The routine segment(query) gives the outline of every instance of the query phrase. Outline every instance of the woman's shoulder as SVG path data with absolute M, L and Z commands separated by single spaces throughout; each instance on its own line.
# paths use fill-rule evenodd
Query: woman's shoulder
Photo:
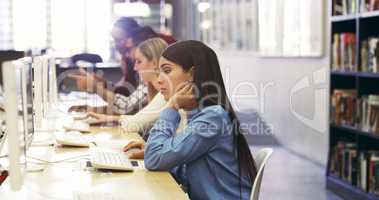
M 209 106 L 199 110 L 199 111 L 194 117 L 192 122 L 194 123 L 198 122 L 202 122 L 201 123 L 200 127 L 195 127 L 202 129 L 199 131 L 200 130 L 195 131 L 200 135 L 207 138 L 212 137 L 219 135 L 225 131 L 227 131 L 230 126 L 231 122 L 229 118 L 228 112 L 221 106 L 219 105 L 215 105 L 213 106 Z
M 214 105 L 212 106 L 208 106 L 204 108 L 199 108 L 199 112 L 196 114 L 195 118 L 198 119 L 206 119 L 210 121 L 218 123 L 225 122 L 225 120 L 229 120 L 229 116 L 228 113 L 222 106 L 218 105 Z

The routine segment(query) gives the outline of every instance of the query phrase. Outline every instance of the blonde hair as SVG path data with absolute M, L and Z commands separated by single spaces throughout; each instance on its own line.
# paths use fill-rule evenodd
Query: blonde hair
M 163 39 L 159 38 L 152 38 L 145 41 L 138 45 L 138 47 L 137 47 L 142 54 L 150 61 L 153 61 L 157 63 L 159 62 L 159 59 L 164 50 L 166 49 L 168 45 Z

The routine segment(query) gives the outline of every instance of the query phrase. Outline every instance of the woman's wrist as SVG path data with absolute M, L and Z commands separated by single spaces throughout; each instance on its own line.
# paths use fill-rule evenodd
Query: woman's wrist
M 166 108 L 171 108 L 175 110 L 179 110 L 178 109 L 175 103 L 171 100 L 170 99 L 166 105 Z

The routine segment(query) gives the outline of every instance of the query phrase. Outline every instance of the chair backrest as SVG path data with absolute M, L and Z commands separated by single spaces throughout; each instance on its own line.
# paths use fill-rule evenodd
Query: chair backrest
M 250 199 L 251 200 L 259 200 L 259 196 L 262 179 L 264 170 L 264 168 L 267 162 L 273 151 L 273 149 L 269 148 L 264 148 L 259 151 L 255 157 L 255 163 L 257 167 L 258 170 L 256 178 L 253 185 L 251 194 Z
M 102 58 L 98 55 L 96 54 L 84 53 L 80 53 L 82 54 L 77 54 L 72 56 L 71 58 L 71 62 L 75 65 L 76 65 L 77 61 L 84 61 L 94 64 L 94 63 L 98 63 L 103 62 Z

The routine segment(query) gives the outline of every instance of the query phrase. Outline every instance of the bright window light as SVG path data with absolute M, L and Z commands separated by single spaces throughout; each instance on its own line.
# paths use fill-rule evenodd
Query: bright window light
M 132 3 L 126 2 L 124 3 L 115 3 L 113 8 L 114 12 L 117 16 L 136 17 L 149 17 L 151 13 L 149 5 L 145 3 L 141 2 L 136 2 Z
M 205 30 L 210 28 L 212 24 L 211 23 L 209 20 L 207 20 L 203 21 L 200 25 L 201 29 Z
M 199 2 L 197 7 L 199 12 L 203 13 L 210 8 L 210 3 L 206 2 Z
M 37 49 L 46 47 L 46 38 L 47 34 L 46 23 L 46 0 L 23 1 L 25 0 L 14 0 L 12 5 L 13 25 L 13 40 L 14 48 L 18 50 Z

